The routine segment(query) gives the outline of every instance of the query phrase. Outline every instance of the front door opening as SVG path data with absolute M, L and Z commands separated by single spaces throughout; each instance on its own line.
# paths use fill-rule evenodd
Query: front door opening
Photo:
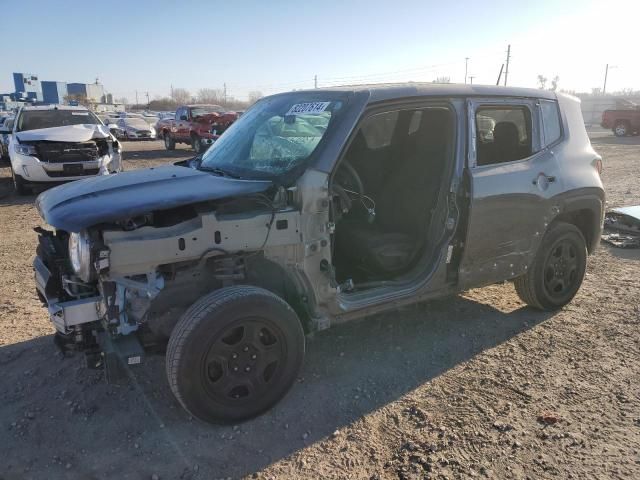
M 404 279 L 424 272 L 425 264 L 422 260 L 426 255 L 435 258 L 433 248 L 445 229 L 442 215 L 437 215 L 438 201 L 445 186 L 453 159 L 454 124 L 452 111 L 445 107 L 424 107 L 390 111 L 373 115 L 365 119 L 356 132 L 332 179 L 333 216 L 336 226 L 333 247 L 333 263 L 337 283 L 353 284 L 355 289 L 363 289 L 386 281 Z

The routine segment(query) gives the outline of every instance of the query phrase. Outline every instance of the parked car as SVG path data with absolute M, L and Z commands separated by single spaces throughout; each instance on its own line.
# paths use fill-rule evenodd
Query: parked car
M 9 142 L 13 127 L 14 117 L 12 116 L 1 117 L 0 128 L 0 159 L 5 160 L 9 160 Z
M 155 116 L 145 115 L 143 118 L 143 120 L 149 124 L 149 125 L 154 127 L 155 128 L 156 123 L 160 120 L 159 117 Z
M 16 115 L 9 140 L 9 153 L 14 187 L 18 194 L 27 194 L 31 186 L 39 184 L 49 185 L 97 175 L 102 175 L 122 171 L 120 145 L 118 141 L 94 114 L 85 108 L 56 105 L 22 107 Z
M 189 143 L 197 153 L 203 153 L 238 117 L 236 113 L 227 111 L 219 105 L 186 105 L 180 107 L 176 110 L 175 119 L 164 125 L 162 130 L 159 134 L 164 140 L 166 150 L 174 150 L 176 143 Z
M 123 138 L 124 136 L 124 131 L 118 124 L 118 118 L 109 116 L 99 115 L 98 117 L 104 125 L 108 127 L 111 133 L 118 139 Z
M 145 119 L 137 117 L 131 117 L 127 116 L 118 120 L 117 124 L 123 131 L 123 138 L 128 140 L 139 139 L 149 140 L 156 138 L 156 131 L 154 127 L 148 123 Z
M 630 135 L 637 135 L 640 131 L 640 107 L 616 110 L 605 110 L 602 115 L 601 127 L 608 129 L 611 129 L 616 136 L 620 137 Z
M 90 366 L 106 366 L 108 379 L 143 361 L 146 346 L 167 342 L 166 364 L 169 386 L 182 406 L 195 417 L 207 421 L 236 421 L 256 415 L 273 406 L 290 388 L 299 373 L 305 350 L 304 334 L 368 315 L 510 279 L 523 302 L 540 310 L 556 310 L 570 302 L 582 284 L 589 254 L 599 245 L 605 194 L 600 177 L 601 159 L 588 142 L 578 99 L 551 91 L 470 85 L 407 85 L 350 87 L 291 92 L 258 100 L 205 154 L 172 166 L 135 171 L 42 193 L 35 202 L 49 230 L 40 230 L 38 255 L 34 261 L 37 290 L 47 303 L 59 347 L 85 351 Z

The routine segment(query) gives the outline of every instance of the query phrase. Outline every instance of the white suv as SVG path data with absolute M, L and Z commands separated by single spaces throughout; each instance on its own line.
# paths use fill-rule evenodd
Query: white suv
M 119 143 L 106 126 L 91 112 L 87 108 L 56 105 L 23 107 L 16 116 L 8 149 L 10 158 L 13 180 L 16 192 L 21 195 L 28 193 L 30 185 L 58 183 L 70 181 L 89 176 L 102 175 L 121 171 L 121 148 Z

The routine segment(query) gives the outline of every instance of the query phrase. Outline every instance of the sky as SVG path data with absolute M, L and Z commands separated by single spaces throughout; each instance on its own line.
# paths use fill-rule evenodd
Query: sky
M 630 88 L 640 90 L 640 69 L 637 24 L 640 19 L 640 0 L 596 1 L 585 0 L 481 1 L 383 0 L 327 0 L 312 2 L 276 0 L 190 1 L 140 0 L 132 1 L 110 0 L 105 2 L 32 0 L 0 0 L 0 18 L 5 41 L 0 64 L 0 93 L 14 91 L 11 72 L 35 73 L 42 80 L 91 83 L 98 77 L 108 93 L 134 101 L 137 90 L 141 104 L 147 91 L 151 99 L 168 95 L 171 87 L 184 88 L 195 94 L 199 88 L 227 88 L 228 95 L 244 100 L 252 90 L 266 94 L 313 87 L 316 74 L 319 87 L 345 84 L 408 81 L 431 81 L 439 77 L 449 77 L 453 83 L 465 82 L 465 57 L 474 83 L 494 85 L 506 56 L 507 45 L 511 45 L 508 85 L 536 87 L 538 75 L 559 78 L 559 88 L 579 92 L 603 86 L 606 63 L 610 64 L 607 92 Z

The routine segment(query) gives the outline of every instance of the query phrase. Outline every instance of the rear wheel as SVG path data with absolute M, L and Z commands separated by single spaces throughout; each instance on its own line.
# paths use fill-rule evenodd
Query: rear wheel
M 516 279 L 515 284 L 516 291 L 522 301 L 533 307 L 543 310 L 553 310 L 558 309 L 570 302 L 580 288 L 586 271 L 587 255 L 586 242 L 580 230 L 573 225 L 564 222 L 560 222 L 551 226 L 545 235 L 540 246 L 533 263 L 528 273 Z
M 300 369 L 304 355 L 304 334 L 298 317 L 286 302 L 270 292 L 260 288 L 248 286 L 234 286 L 218 290 L 200 299 L 186 311 L 172 332 L 167 349 L 166 366 L 169 383 L 174 394 L 183 407 L 195 417 L 208 422 L 229 422 L 250 418 L 263 412 L 275 404 L 291 387 Z
M 165 149 L 168 150 L 174 150 L 175 148 L 175 141 L 171 136 L 169 132 L 167 132 L 163 135 L 164 137 L 164 141 Z
M 625 122 L 618 122 L 614 127 L 614 134 L 619 137 L 621 137 L 625 136 L 629 134 L 629 127 L 627 123 Z

